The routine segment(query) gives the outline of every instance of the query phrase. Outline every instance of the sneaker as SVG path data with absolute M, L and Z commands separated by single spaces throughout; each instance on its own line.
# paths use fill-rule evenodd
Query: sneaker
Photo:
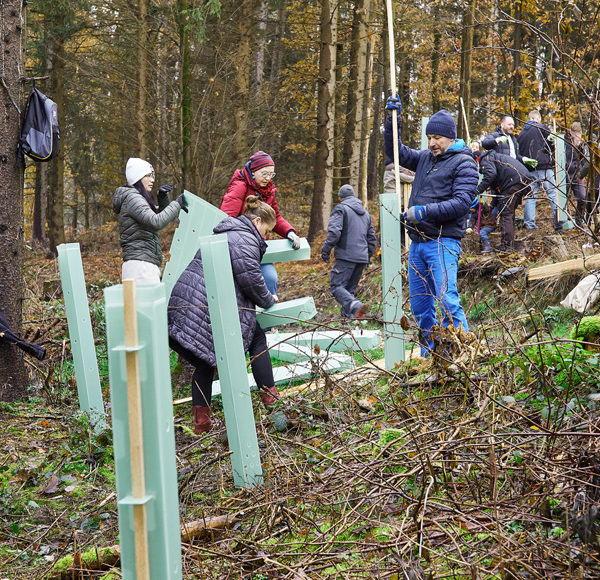
M 365 304 L 361 303 L 354 312 L 353 314 L 353 318 L 356 319 L 363 319 L 369 307 Z

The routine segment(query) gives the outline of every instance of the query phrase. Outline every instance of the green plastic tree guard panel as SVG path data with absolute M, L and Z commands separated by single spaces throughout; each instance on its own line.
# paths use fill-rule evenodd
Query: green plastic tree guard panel
M 421 149 L 428 149 L 428 139 L 426 134 L 426 130 L 427 122 L 428 124 L 430 118 L 427 116 L 423 117 L 422 116 L 421 127 Z
M 568 175 L 566 169 L 565 135 L 557 135 L 555 142 L 556 170 L 556 180 L 558 192 L 557 198 L 558 202 L 558 217 L 559 221 L 563 222 L 563 229 L 572 229 L 574 226 L 573 222 L 569 217 L 567 209 L 568 207 Z
M 297 251 L 293 249 L 290 241 L 286 239 L 281 239 L 267 240 L 267 250 L 262 259 L 261 263 L 271 263 L 308 260 L 311 256 L 311 251 L 310 246 L 305 238 L 300 238 L 300 247 Z
M 164 269 L 162 280 L 166 287 L 168 297 L 176 281 L 195 255 L 199 247 L 199 237 L 211 235 L 215 226 L 227 216 L 223 211 L 206 201 L 186 190 L 184 194 L 188 205 L 188 212 L 179 212 L 179 225 L 174 234 L 170 250 L 170 258 Z M 261 263 L 269 263 L 310 259 L 310 247 L 306 239 L 302 238 L 300 250 L 293 250 L 290 241 L 286 239 L 267 240 L 267 248 Z
M 177 478 L 167 323 L 167 303 L 163 284 L 137 285 L 136 294 L 136 308 L 138 320 L 138 352 L 142 403 L 145 476 L 147 521 L 148 531 L 149 562 L 152 580 L 177 580 L 182 578 L 181 550 Z M 125 352 L 132 349 L 125 346 L 123 306 L 123 285 L 117 285 L 105 289 L 106 317 L 114 449 L 122 571 L 124 580 L 136 579 L 133 513 L 133 504 L 141 501 L 133 498 L 130 464 L 129 429 Z
M 257 308 L 257 318 L 258 322 L 262 328 L 269 328 L 277 326 L 309 320 L 316 315 L 316 308 L 312 297 L 305 297 L 292 300 L 277 303 L 265 310 Z
M 349 332 L 329 331 L 316 331 L 310 330 L 300 333 L 275 333 L 267 335 L 267 341 L 269 348 L 277 348 L 277 344 L 286 344 L 306 346 L 313 350 L 316 345 L 323 351 L 340 352 L 351 350 L 371 350 L 381 347 L 382 337 L 380 330 L 361 330 L 363 329 Z
M 181 274 L 193 258 L 198 250 L 200 237 L 212 234 L 213 228 L 226 217 L 226 214 L 216 207 L 186 190 L 184 194 L 188 205 L 188 212 L 181 211 L 179 215 L 179 225 L 174 233 L 170 250 L 170 258 L 164 269 L 162 280 L 166 287 L 168 297 L 174 285 Z
M 206 284 L 207 296 L 226 424 L 229 447 L 232 452 L 231 459 L 234 481 L 237 487 L 253 487 L 263 482 L 262 470 L 247 374 L 245 354 L 243 344 L 227 239 L 225 234 L 201 237 L 200 245 Z
M 273 368 L 274 380 L 276 385 L 288 384 L 300 379 L 308 378 L 315 375 L 315 365 L 312 361 L 295 363 L 285 366 L 281 366 Z M 339 354 L 332 354 L 318 363 L 320 369 L 325 372 L 332 373 L 348 370 L 355 368 L 354 360 L 351 356 Z M 212 393 L 213 397 L 221 393 L 221 385 L 219 380 L 213 382 L 213 389 Z M 256 388 L 256 383 L 250 372 L 247 376 L 248 388 Z
M 64 298 L 79 399 L 80 409 L 88 413 L 95 424 L 105 424 L 105 416 L 95 347 L 90 316 L 82 262 L 79 243 L 62 244 L 57 247 L 59 267 Z
M 403 315 L 402 303 L 401 249 L 400 222 L 398 196 L 394 193 L 380 194 L 380 218 L 381 240 L 383 312 L 384 328 L 384 350 L 385 366 L 387 370 L 393 370 L 395 364 L 405 360 L 405 354 L 404 333 L 399 323 Z

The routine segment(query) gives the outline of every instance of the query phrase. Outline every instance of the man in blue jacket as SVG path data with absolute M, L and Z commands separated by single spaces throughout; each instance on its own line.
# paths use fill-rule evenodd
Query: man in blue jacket
M 448 111 L 440 110 L 431 117 L 426 127 L 428 150 L 415 150 L 399 143 L 399 164 L 416 172 L 408 209 L 404 216 L 412 243 L 409 252 L 408 265 L 410 304 L 420 330 L 421 355 L 426 357 L 434 347 L 430 329 L 438 323 L 435 302 L 439 303 L 444 326 L 454 325 L 468 331 L 468 325 L 460 300 L 457 288 L 458 261 L 466 226 L 466 219 L 473 201 L 478 183 L 478 170 L 471 151 L 461 139 L 457 139 L 455 122 Z M 388 117 L 385 128 L 385 151 L 388 156 L 393 157 L 392 119 Z M 386 109 L 402 111 L 398 96 L 388 98 Z M 398 113 L 398 125 L 402 124 Z
M 362 318 L 367 310 L 367 306 L 355 298 L 354 293 L 364 270 L 367 266 L 375 250 L 376 244 L 376 237 L 371 217 L 355 194 L 354 190 L 351 185 L 347 184 L 341 187 L 338 193 L 340 203 L 335 206 L 331 215 L 328 226 L 328 233 L 321 254 L 324 262 L 329 262 L 331 249 L 334 248 L 335 262 L 330 273 L 330 289 L 336 300 L 340 303 L 343 315 L 349 318 Z

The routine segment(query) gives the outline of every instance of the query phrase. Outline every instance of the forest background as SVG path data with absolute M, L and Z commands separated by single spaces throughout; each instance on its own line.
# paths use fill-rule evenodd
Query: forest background
M 37 86 L 57 103 L 62 138 L 59 156 L 48 163 L 28 164 L 21 184 L 0 179 L 9 241 L 0 248 L 3 256 L 18 256 L 4 264 L 2 288 L 9 320 L 19 330 L 22 295 L 22 241 L 55 254 L 57 246 L 82 229 L 116 229 L 111 193 L 124 181 L 124 167 L 128 156 L 146 157 L 155 167 L 158 183 L 173 182 L 179 192 L 183 187 L 218 205 L 231 176 L 258 148 L 267 151 L 276 162 L 280 209 L 310 241 L 326 227 L 335 192 L 344 181 L 352 184 L 366 203 L 377 199 L 383 170 L 382 133 L 385 100 L 391 91 L 385 4 L 368 0 L 335 3 L 292 0 L 192 1 L 146 1 L 33 0 L 24 6 L 14 0 L 2 0 L 0 16 L 6 50 L 2 62 L 2 96 L 8 118 L 23 107 L 29 87 L 26 78 L 38 78 Z M 403 104 L 403 142 L 419 146 L 421 118 L 445 107 L 457 118 L 459 137 L 472 137 L 492 130 L 504 112 L 515 116 L 518 131 L 530 108 L 540 108 L 546 122 L 562 131 L 574 120 L 581 121 L 591 142 L 598 113 L 598 1 L 443 2 L 432 0 L 415 3 L 394 2 L 394 33 L 398 91 Z M 4 169 L 12 167 L 17 135 L 10 127 L 0 132 Z M 9 72 L 10 51 L 19 55 Z

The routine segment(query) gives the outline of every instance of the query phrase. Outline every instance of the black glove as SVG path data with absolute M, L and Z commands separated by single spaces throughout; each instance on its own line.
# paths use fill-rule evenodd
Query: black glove
M 158 191 L 158 197 L 160 197 L 167 196 L 173 189 L 173 185 L 171 184 L 165 184 L 161 186 L 160 187 Z
M 188 205 L 187 201 L 186 201 L 183 193 L 178 196 L 176 200 L 180 205 L 182 210 L 188 213 Z
M 322 260 L 326 263 L 329 263 L 330 257 L 330 252 L 328 252 L 322 251 L 321 256 Z

